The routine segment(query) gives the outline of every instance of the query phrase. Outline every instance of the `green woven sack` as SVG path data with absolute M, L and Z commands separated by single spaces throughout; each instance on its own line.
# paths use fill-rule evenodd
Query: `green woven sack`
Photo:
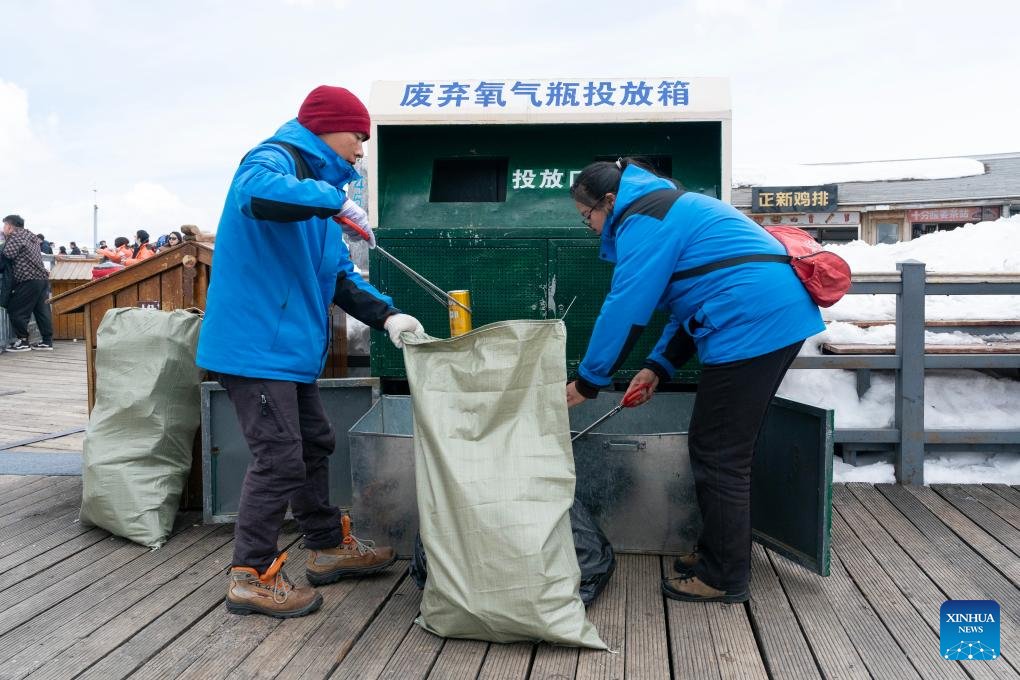
M 201 321 L 200 317 L 182 310 L 171 312 L 130 308 L 114 308 L 105 314 L 97 332 L 96 370 L 96 401 L 89 420 L 83 450 L 83 497 L 80 518 L 84 524 L 98 526 L 114 534 L 152 548 L 162 546 L 172 530 L 180 496 L 191 467 L 193 439 L 200 422 L 200 369 L 194 364 Z
M 404 357 L 412 395 L 417 495 L 421 537 L 428 559 L 428 575 L 417 623 L 439 636 L 506 642 L 539 640 L 559 644 L 606 649 L 594 626 L 587 620 L 579 592 L 580 575 L 568 515 L 574 498 L 575 476 L 565 396 L 565 326 L 558 320 L 546 321 L 510 321 L 487 325 L 463 336 L 444 340 L 404 333 Z

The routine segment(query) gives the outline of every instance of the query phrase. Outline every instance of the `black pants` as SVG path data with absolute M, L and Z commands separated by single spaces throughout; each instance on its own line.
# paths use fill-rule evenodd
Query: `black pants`
M 47 280 L 28 280 L 14 285 L 7 309 L 15 334 L 19 338 L 27 340 L 29 336 L 28 324 L 33 313 L 42 338 L 42 342 L 52 343 L 53 330 L 50 309 L 47 301 L 49 297 L 49 286 Z
M 802 345 L 801 341 L 782 349 L 750 359 L 716 365 L 704 365 L 696 396 L 689 433 L 689 448 L 698 501 L 704 525 L 699 544 L 700 559 L 694 569 L 695 574 L 707 584 L 730 593 L 742 593 L 747 589 L 750 573 L 751 538 L 750 498 L 751 488 L 751 465 L 756 442 L 769 404 Z
M 279 532 L 289 504 L 303 534 L 306 547 L 314 549 L 338 546 L 342 538 L 341 518 L 338 508 L 329 504 L 329 458 L 335 447 L 335 432 L 323 409 L 317 385 L 228 375 L 219 375 L 219 381 L 226 388 L 252 455 L 243 483 L 236 525 L 233 565 L 252 567 L 263 573 L 276 557 Z

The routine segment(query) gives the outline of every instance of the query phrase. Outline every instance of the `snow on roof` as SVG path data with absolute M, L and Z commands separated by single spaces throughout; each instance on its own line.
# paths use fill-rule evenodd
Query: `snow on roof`
M 773 163 L 734 166 L 733 187 L 752 186 L 799 186 L 846 182 L 904 180 L 913 179 L 942 179 L 975 176 L 985 173 L 985 164 L 974 158 L 935 158 L 926 159 L 807 165 Z
M 852 180 L 836 179 L 835 175 L 823 174 L 810 178 L 811 182 L 802 186 L 823 182 L 838 183 L 840 209 L 850 209 L 854 206 L 883 205 L 918 205 L 1001 200 L 1013 202 L 1020 199 L 1020 153 L 978 155 L 972 158 L 936 159 L 916 161 L 924 165 L 932 163 L 927 170 L 931 175 L 940 168 L 950 174 L 962 172 L 965 164 L 956 165 L 954 161 L 965 161 L 967 166 L 975 169 L 980 164 L 986 171 L 970 175 L 939 178 L 913 179 L 886 179 Z M 751 207 L 752 189 L 745 186 L 732 189 L 731 202 L 736 207 Z M 850 164 L 831 166 L 798 166 L 804 168 L 856 168 L 863 177 L 868 167 L 907 163 L 911 161 Z M 769 186 L 796 185 L 792 181 L 788 184 L 778 180 L 810 179 L 803 177 L 768 175 Z M 892 174 L 907 175 L 920 174 L 923 168 L 915 165 L 907 171 Z M 936 161 L 948 163 L 935 165 Z M 735 177 L 740 178 L 739 169 Z

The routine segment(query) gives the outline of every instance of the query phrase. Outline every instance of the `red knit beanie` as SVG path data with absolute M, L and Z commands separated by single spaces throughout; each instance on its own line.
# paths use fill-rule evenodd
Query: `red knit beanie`
M 300 124 L 317 135 L 333 132 L 359 132 L 368 137 L 370 133 L 370 117 L 367 108 L 355 95 L 345 88 L 321 85 L 310 92 L 300 107 L 297 119 Z

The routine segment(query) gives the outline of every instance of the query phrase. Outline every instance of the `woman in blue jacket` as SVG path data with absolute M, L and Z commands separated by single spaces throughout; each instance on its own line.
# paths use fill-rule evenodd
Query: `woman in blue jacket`
M 630 158 L 587 165 L 570 189 L 583 222 L 601 236 L 600 257 L 615 264 L 611 290 L 602 307 L 576 380 L 566 386 L 569 407 L 596 396 L 625 360 L 656 308 L 669 312 L 669 324 L 628 390 L 627 406 L 636 406 L 650 399 L 656 388 L 697 352 L 703 368 L 689 430 L 690 458 L 704 527 L 696 552 L 676 560 L 677 576 L 662 581 L 664 595 L 679 600 L 741 602 L 748 600 L 751 542 L 750 513 L 750 473 L 754 446 L 768 406 L 805 339 L 825 329 L 819 311 L 788 263 L 752 262 L 700 273 L 697 268 L 732 257 L 785 254 L 785 248 L 765 230 L 725 202 L 684 189 Z

